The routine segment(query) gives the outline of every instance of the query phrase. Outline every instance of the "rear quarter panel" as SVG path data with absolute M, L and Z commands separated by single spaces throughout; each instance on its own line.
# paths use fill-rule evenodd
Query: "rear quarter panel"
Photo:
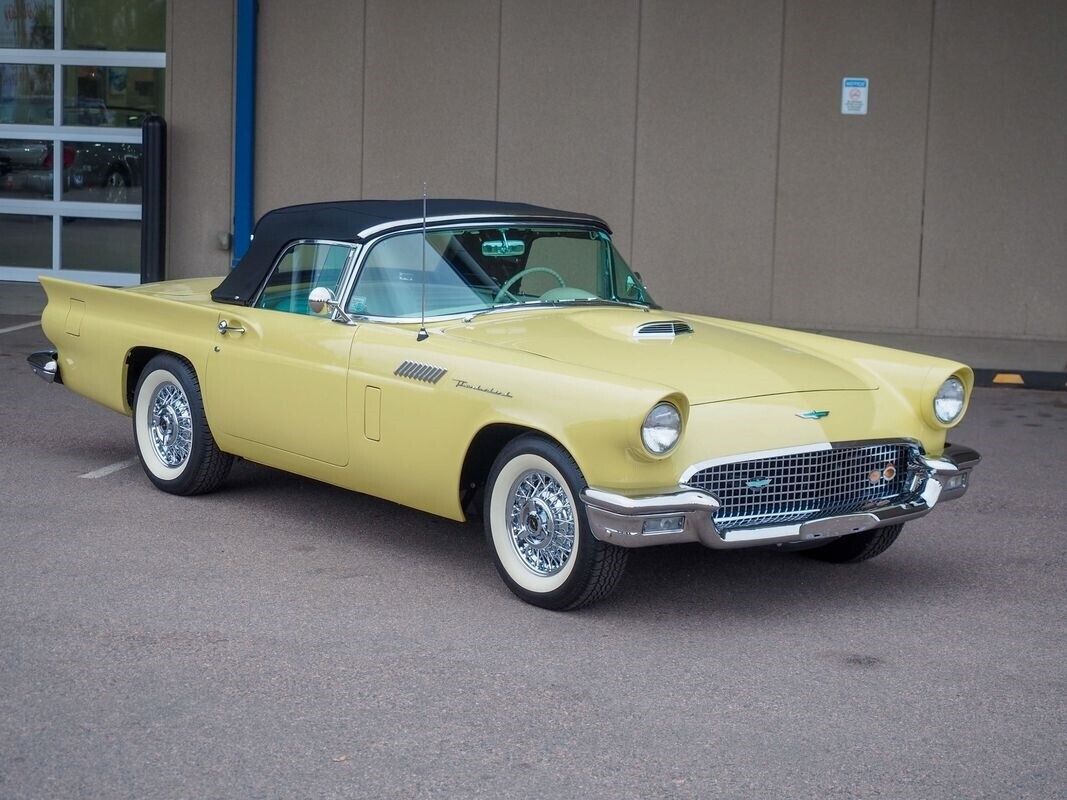
M 48 299 L 42 318 L 43 332 L 57 350 L 60 373 L 65 386 L 74 392 L 121 413 L 131 413 L 126 396 L 127 356 L 134 347 L 148 347 L 177 353 L 190 361 L 199 375 L 203 375 L 208 352 L 216 334 L 219 311 L 195 303 L 181 302 L 152 294 L 90 285 L 42 276 L 41 281 Z

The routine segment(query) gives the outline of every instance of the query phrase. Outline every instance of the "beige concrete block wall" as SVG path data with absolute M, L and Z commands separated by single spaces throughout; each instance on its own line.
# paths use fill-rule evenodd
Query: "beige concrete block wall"
M 180 0 L 168 4 L 165 118 L 168 124 L 167 278 L 224 275 L 230 264 L 230 254 L 219 246 L 218 236 L 232 230 L 232 208 L 233 42 L 235 17 L 233 3 L 204 0 Z
M 632 261 L 661 305 L 687 311 L 765 321 L 770 317 L 773 252 L 778 111 L 783 14 L 781 0 L 734 0 L 709 3 L 704 0 L 645 2 L 642 6 Z
M 976 0 L 966 3 L 936 3 L 921 291 L 918 326 L 924 330 L 1067 339 L 1067 5 L 1060 1 L 1018 3 Z
M 593 213 L 605 218 L 615 230 L 620 248 L 630 251 L 636 110 L 639 7 L 637 0 L 506 0 L 502 4 L 502 41 L 500 63 L 500 110 L 496 192 L 499 199 L 518 200 Z
M 879 0 L 827 0 L 817 3 L 788 3 L 786 11 L 772 321 L 790 325 L 860 329 L 911 329 L 915 327 L 922 214 L 922 185 L 929 68 L 931 1 L 890 3 Z M 841 82 L 846 75 L 870 79 L 869 112 L 865 115 L 841 114 Z
M 524 200 L 599 213 L 615 228 L 620 249 L 645 276 L 658 300 L 674 308 L 763 322 L 836 330 L 964 333 L 1067 340 L 1067 19 L 1060 0 L 945 2 L 941 0 L 459 0 L 322 0 L 305 4 L 260 0 L 256 142 L 256 213 L 288 203 L 337 198 L 417 196 L 425 179 L 431 195 Z M 233 3 L 190 2 L 172 2 L 168 75 L 172 133 L 171 275 L 217 273 L 228 261 L 213 239 L 230 222 Z M 848 75 L 871 80 L 869 115 L 840 115 L 841 80 Z
M 494 193 L 500 20 L 498 0 L 462 0 L 397 3 L 393 0 L 368 0 L 365 81 L 367 113 L 364 122 L 363 197 L 396 199 L 420 196 L 424 180 L 432 197 L 492 197 Z
M 305 202 L 360 196 L 362 182 L 363 118 L 364 5 L 362 1 L 292 3 L 281 0 L 260 0 L 258 21 L 255 162 L 255 210 L 257 217 L 275 207 Z

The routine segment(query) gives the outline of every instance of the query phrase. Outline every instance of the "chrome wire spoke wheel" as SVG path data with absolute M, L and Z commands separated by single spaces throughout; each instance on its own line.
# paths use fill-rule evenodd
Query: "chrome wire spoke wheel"
M 498 572 L 510 590 L 525 601 L 544 608 L 566 610 L 578 608 L 607 596 L 622 577 L 627 550 L 598 540 L 591 534 L 585 510 L 580 499 L 581 492 L 588 484 L 574 460 L 562 445 L 532 433 L 518 436 L 506 444 L 497 455 L 486 479 L 484 506 L 485 535 Z
M 526 568 L 538 576 L 546 577 L 558 574 L 567 564 L 574 550 L 576 529 L 575 511 L 566 490 L 553 476 L 542 470 L 529 470 L 520 475 L 510 489 L 507 503 L 509 528 L 514 549 Z
M 199 382 L 194 369 L 187 361 L 173 354 L 161 353 L 151 358 L 143 368 L 137 382 L 132 405 L 133 432 L 139 460 L 150 481 L 159 489 L 175 495 L 193 495 L 212 491 L 224 480 L 233 462 L 233 457 L 220 450 L 207 423 Z
M 189 458 L 191 452 L 193 423 L 189 401 L 183 389 L 178 384 L 168 381 L 160 384 L 153 392 L 150 399 L 148 413 L 148 428 L 152 447 L 155 454 L 164 465 L 170 468 L 180 468 Z

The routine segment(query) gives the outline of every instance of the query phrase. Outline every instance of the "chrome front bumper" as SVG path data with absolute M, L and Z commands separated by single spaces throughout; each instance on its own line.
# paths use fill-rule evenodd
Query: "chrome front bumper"
M 58 356 L 55 350 L 37 351 L 26 358 L 34 373 L 49 383 L 55 382 L 62 383 L 58 367 Z
M 625 547 L 636 547 L 697 541 L 711 548 L 725 549 L 774 544 L 798 543 L 833 538 L 899 523 L 924 516 L 939 502 L 958 498 L 966 492 L 971 471 L 981 458 L 977 452 L 967 447 L 947 444 L 943 454 L 938 458 L 921 457 L 928 475 L 918 499 L 909 502 L 851 514 L 815 519 L 799 523 L 719 532 L 714 523 L 714 516 L 721 504 L 710 494 L 682 485 L 673 490 L 629 496 L 589 487 L 582 493 L 592 534 L 596 539 Z

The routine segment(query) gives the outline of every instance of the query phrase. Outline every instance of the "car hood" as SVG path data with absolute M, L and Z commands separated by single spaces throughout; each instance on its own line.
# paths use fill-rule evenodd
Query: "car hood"
M 691 404 L 809 391 L 864 391 L 878 388 L 871 374 L 852 363 L 831 360 L 808 345 L 788 342 L 788 332 L 761 334 L 726 321 L 691 315 L 599 307 L 582 309 L 525 310 L 497 315 L 486 315 L 444 331 L 449 337 L 518 350 L 599 371 L 651 381 L 685 393 Z M 668 338 L 640 338 L 634 331 L 652 322 L 685 322 L 693 331 Z

